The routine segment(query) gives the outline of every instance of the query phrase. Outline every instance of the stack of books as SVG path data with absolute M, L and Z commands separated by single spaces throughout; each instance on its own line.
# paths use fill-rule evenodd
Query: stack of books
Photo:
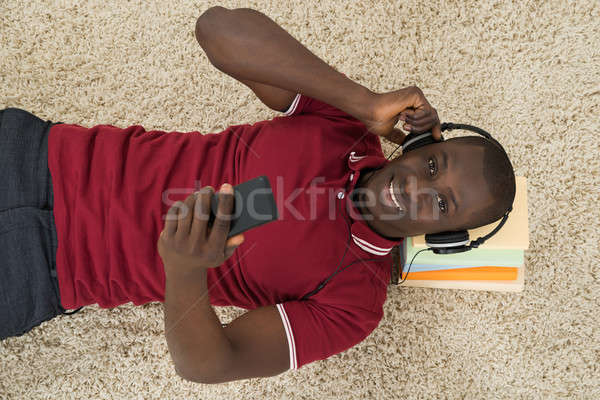
M 529 239 L 526 177 L 517 177 L 515 201 L 506 223 L 493 237 L 477 248 L 461 253 L 445 255 L 435 254 L 431 251 L 424 251 L 416 255 L 407 275 L 409 264 L 417 252 L 426 248 L 424 236 L 406 238 L 393 259 L 397 269 L 392 274 L 392 281 L 407 278 L 401 286 L 500 291 L 522 291 L 524 286 L 524 252 L 528 247 Z M 469 231 L 470 241 L 489 233 L 499 223 L 497 222 Z

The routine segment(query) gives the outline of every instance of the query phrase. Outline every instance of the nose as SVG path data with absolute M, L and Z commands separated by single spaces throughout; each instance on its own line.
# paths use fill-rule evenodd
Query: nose
M 408 176 L 404 182 L 401 188 L 401 192 L 405 200 L 409 200 L 413 197 L 413 193 L 417 193 L 418 191 L 418 186 L 416 178 L 412 176 Z
M 434 201 L 437 194 L 436 188 L 430 184 L 426 184 L 423 180 L 419 180 L 416 176 L 408 176 L 401 188 L 401 192 L 406 202 L 410 208 L 416 207 L 416 210 L 421 210 L 425 205 L 430 204 Z

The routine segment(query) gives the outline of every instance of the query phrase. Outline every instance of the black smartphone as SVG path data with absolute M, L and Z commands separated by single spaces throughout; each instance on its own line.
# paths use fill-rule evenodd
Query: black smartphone
M 227 238 L 231 237 L 248 230 L 278 219 L 278 212 L 270 183 L 267 177 L 263 175 L 234 186 L 234 205 L 232 218 L 230 222 L 230 228 Z M 211 214 L 207 225 L 211 226 L 215 218 L 218 208 L 218 194 L 216 193 L 212 196 L 211 207 Z

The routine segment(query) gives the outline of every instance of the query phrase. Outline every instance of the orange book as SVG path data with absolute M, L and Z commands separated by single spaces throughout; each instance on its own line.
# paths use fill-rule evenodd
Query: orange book
M 408 275 L 407 280 L 516 280 L 518 273 L 518 267 L 503 267 L 483 266 L 479 267 L 463 268 L 443 270 L 431 271 L 409 272 Z M 402 275 L 403 279 L 406 275 L 405 273 Z

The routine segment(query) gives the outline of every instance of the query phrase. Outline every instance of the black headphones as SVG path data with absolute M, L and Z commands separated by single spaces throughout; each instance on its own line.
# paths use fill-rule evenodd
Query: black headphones
M 467 251 L 478 247 L 498 232 L 505 223 L 512 208 L 512 205 L 504 215 L 499 223 L 490 233 L 475 240 L 471 241 L 467 230 L 452 231 L 448 231 L 432 234 L 425 234 L 425 241 L 428 248 L 436 254 L 453 254 Z M 407 135 L 402 145 L 398 146 L 388 158 L 388 161 L 398 148 L 402 147 L 403 154 L 421 147 L 435 143 L 439 143 L 433 137 L 431 131 L 420 134 L 411 133 Z M 462 129 L 474 132 L 484 137 L 489 140 L 506 154 L 502 146 L 487 132 L 480 128 L 464 124 L 442 123 L 441 126 L 442 131 L 457 129 Z M 444 141 L 443 135 L 440 141 Z

